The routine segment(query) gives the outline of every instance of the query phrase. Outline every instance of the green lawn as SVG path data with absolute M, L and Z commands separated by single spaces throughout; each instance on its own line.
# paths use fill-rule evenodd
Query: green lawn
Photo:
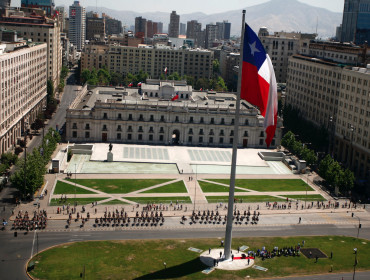
M 237 196 L 236 194 L 235 198 L 240 200 L 237 201 L 240 202 L 242 198 L 242 203 L 246 203 L 263 202 L 282 202 L 286 201 L 286 199 L 282 199 L 270 196 L 265 195 L 249 196 Z M 208 203 L 220 203 L 220 202 L 224 203 L 228 203 L 229 196 L 206 196 Z
M 115 199 L 117 200 L 113 200 L 106 202 L 100 204 L 103 205 L 109 205 L 124 204 L 129 205 L 129 203 L 124 202 L 120 200 L 119 200 Z
M 181 181 L 180 181 L 170 184 L 157 188 L 142 192 L 140 193 L 188 193 L 188 192 L 184 183 L 182 179 Z
M 54 192 L 53 194 L 57 195 L 58 194 L 75 194 L 75 188 L 76 190 L 76 194 L 94 194 L 96 193 L 79 187 L 75 187 L 74 185 L 62 182 L 63 181 L 57 181 L 57 183 L 55 187 Z
M 78 205 L 86 205 L 90 204 L 95 201 L 99 201 L 104 200 L 109 198 L 107 197 L 105 198 L 76 198 L 76 200 L 78 203 Z M 69 203 L 72 205 L 74 205 L 75 199 L 73 198 L 71 198 L 66 201 L 68 202 L 59 203 L 59 199 L 51 199 L 50 204 L 50 206 L 63 206 L 63 204 L 66 205 Z
M 247 189 L 263 192 L 268 192 L 275 191 L 273 192 L 288 191 L 306 191 L 306 187 L 308 187 L 308 191 L 313 191 L 313 189 L 302 180 L 298 179 L 236 179 L 236 186 Z M 230 179 L 208 179 L 206 180 L 225 184 L 230 184 Z
M 69 181 L 97 190 L 107 193 L 115 194 L 120 193 L 129 193 L 160 184 L 171 181 L 171 179 L 142 179 L 144 180 L 138 179 L 79 179 L 75 180 L 74 178 Z
M 181 204 L 192 203 L 190 197 L 130 197 L 125 199 L 132 201 L 136 203 L 145 204 L 149 203 L 160 204 L 160 203 L 165 204 L 170 204 L 172 200 L 173 205 L 174 203 L 175 205 L 177 200 L 178 200 L 180 205 Z
M 277 257 L 263 261 L 258 256 L 254 264 L 269 269 L 265 272 L 250 268 L 238 271 L 231 271 L 215 270 L 209 275 L 205 275 L 201 271 L 208 267 L 199 260 L 199 254 L 188 250 L 189 246 L 206 251 L 210 248 L 219 248 L 220 242 L 219 238 L 199 239 L 182 239 L 97 241 L 67 243 L 43 252 L 36 256 L 30 261 L 37 261 L 34 270 L 30 272 L 32 277 L 39 279 L 68 279 L 75 280 L 80 279 L 80 273 L 85 269 L 85 278 L 90 280 L 99 279 L 134 279 L 138 280 L 163 279 L 184 279 L 188 280 L 209 279 L 228 279 L 239 280 L 246 279 L 246 275 L 250 275 L 250 279 L 284 277 L 307 275 L 330 274 L 331 266 L 333 266 L 333 273 L 353 272 L 353 266 L 355 259 L 353 248 L 358 247 L 357 259 L 359 260 L 355 271 L 365 271 L 370 269 L 370 260 L 368 256 L 369 244 L 363 244 L 366 240 L 335 236 L 313 236 L 305 237 L 233 238 L 233 249 L 245 245 L 250 246 L 249 250 L 256 251 L 264 246 L 270 251 L 274 247 L 295 246 L 305 240 L 305 248 L 318 248 L 328 256 L 333 252 L 333 258 L 321 259 L 316 263 L 315 259 L 309 259 L 302 255 L 298 257 Z M 162 265 L 166 261 L 167 269 Z
M 206 182 L 202 181 L 198 181 L 199 184 L 201 188 L 204 193 L 221 192 L 229 192 L 229 187 L 219 185 Z M 236 192 L 249 192 L 239 189 L 235 189 Z
M 323 196 L 319 195 L 307 195 L 307 201 L 326 201 L 326 200 Z M 306 195 L 284 195 L 284 197 L 286 197 L 297 200 L 304 201 L 306 200 Z

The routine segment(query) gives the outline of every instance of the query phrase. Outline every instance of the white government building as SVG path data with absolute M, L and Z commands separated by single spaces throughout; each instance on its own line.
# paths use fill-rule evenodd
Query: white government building
M 183 81 L 170 81 L 148 80 L 139 88 L 113 87 L 97 87 L 85 86 L 75 100 L 67 110 L 66 125 L 66 140 L 75 143 L 92 143 L 107 142 L 129 144 L 179 145 L 193 146 L 231 147 L 234 139 L 234 126 L 236 95 L 232 93 L 223 93 L 211 91 L 195 91 Z M 239 147 L 258 148 L 265 148 L 265 133 L 263 127 L 264 118 L 254 106 L 247 102 L 242 100 L 240 106 Z M 275 137 L 270 148 L 274 148 L 281 143 L 283 120 L 279 118 Z M 172 99 L 178 92 L 179 98 L 173 102 Z

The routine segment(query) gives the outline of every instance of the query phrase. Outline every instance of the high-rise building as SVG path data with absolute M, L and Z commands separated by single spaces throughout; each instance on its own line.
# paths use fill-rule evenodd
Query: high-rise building
M 69 7 L 69 36 L 70 42 L 76 46 L 78 51 L 82 50 L 85 44 L 86 32 L 86 13 L 85 8 L 80 5 L 80 1 L 74 1 L 74 4 Z
M 4 10 L 2 16 L 0 19 L 0 27 L 5 27 L 3 28 L 19 31 L 25 39 L 30 39 L 34 42 L 47 42 L 47 66 L 47 79 L 52 80 L 54 84 L 54 88 L 57 88 L 60 81 L 60 72 L 62 65 L 62 47 L 60 41 L 60 28 L 56 19 L 52 19 L 45 16 L 46 12 L 44 10 L 40 10 L 27 8 L 10 8 Z M 16 18 L 16 21 L 13 19 Z
M 180 15 L 178 15 L 177 16 L 176 11 L 172 11 L 171 15 L 170 16 L 170 22 L 169 26 L 168 35 L 169 37 L 178 38 L 179 36 L 180 19 Z
M 186 24 L 180 23 L 180 35 L 186 35 Z
M 0 8 L 9 8 L 11 5 L 11 0 L 0 0 Z
M 115 34 L 123 34 L 124 31 L 123 28 L 122 22 L 109 16 L 104 13 L 101 15 L 103 16 L 101 17 L 105 19 L 105 31 L 107 36 Z
M 141 16 L 135 18 L 135 36 L 139 38 L 143 38 L 147 37 L 147 21 L 144 17 L 143 19 Z
M 197 22 L 196 20 L 192 20 L 187 22 L 187 28 L 186 37 L 191 39 L 195 39 L 196 37 L 196 32 L 200 32 L 202 24 Z
M 10 148 L 16 144 L 21 135 L 35 120 L 46 104 L 47 96 L 47 79 L 48 65 L 47 61 L 49 56 L 47 43 L 41 42 L 28 42 L 22 39 L 18 39 L 18 35 L 24 35 L 20 32 L 7 30 L 0 31 L 0 90 L 2 94 L 0 97 L 0 101 L 2 105 L 0 109 L 0 154 L 7 152 Z
M 217 22 L 216 24 L 218 27 L 218 32 L 217 39 L 220 40 L 229 40 L 230 38 L 231 23 L 228 23 L 227 19 L 225 22 L 225 20 L 222 22 Z
M 150 20 L 148 20 L 147 23 L 147 36 L 145 37 L 153 38 L 153 35 L 157 33 L 157 23 L 154 22 Z
M 195 38 L 194 40 L 196 41 L 194 43 L 196 48 L 197 47 L 205 48 L 205 41 L 206 31 L 204 30 L 200 30 L 202 31 L 196 31 L 195 34 Z
M 87 18 L 86 21 L 86 40 L 92 41 L 95 40 L 104 41 L 105 37 L 105 19 L 103 18 L 98 18 L 92 17 L 94 18 Z
M 54 11 L 55 4 L 54 4 L 53 0 L 39 0 L 33 1 L 35 0 L 21 0 L 21 7 L 30 8 L 34 8 L 41 9 L 46 11 L 46 15 L 51 16 L 53 15 Z
M 206 24 L 205 41 L 205 48 L 208 49 L 212 48 L 213 46 L 213 42 L 217 39 L 218 33 L 218 26 L 216 25 L 208 24 L 207 26 Z
M 340 42 L 352 42 L 358 45 L 363 45 L 365 41 L 370 42 L 370 20 L 369 22 L 370 14 L 370 0 L 345 0 L 342 24 L 341 37 Z
M 66 25 L 66 16 L 65 7 L 56 7 L 55 10 L 59 12 L 59 16 L 58 17 L 60 24 L 60 28 L 61 32 L 64 32 Z
M 158 28 L 158 33 L 163 33 L 163 23 L 162 22 L 158 22 L 157 24 Z

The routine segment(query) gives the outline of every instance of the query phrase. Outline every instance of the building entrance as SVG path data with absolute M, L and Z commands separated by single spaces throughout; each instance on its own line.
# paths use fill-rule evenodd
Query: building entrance
M 172 144 L 174 145 L 178 145 L 179 143 L 180 136 L 180 132 L 178 130 L 174 130 L 172 136 Z

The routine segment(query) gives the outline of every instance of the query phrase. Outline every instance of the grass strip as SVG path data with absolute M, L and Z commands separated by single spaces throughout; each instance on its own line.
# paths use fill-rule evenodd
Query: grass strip
M 316 194 L 318 195 L 307 195 L 307 202 L 308 201 L 326 201 L 326 200 L 322 195 Z M 284 197 L 288 197 L 288 198 L 297 200 L 304 201 L 306 200 L 306 195 L 283 195 Z
M 199 260 L 199 254 L 188 250 L 189 246 L 206 251 L 210 248 L 214 249 L 219 248 L 221 240 L 217 238 L 201 239 L 178 239 L 99 241 L 69 243 L 58 246 L 40 253 L 31 260 L 37 262 L 34 269 L 30 272 L 32 277 L 39 279 L 80 279 L 80 273 L 85 269 L 87 279 L 135 279 L 139 280 L 162 279 L 183 279 L 187 280 L 210 279 L 229 279 L 238 280 L 245 279 L 247 274 L 252 279 L 308 275 L 329 274 L 332 266 L 335 274 L 339 273 L 352 272 L 355 259 L 353 248 L 358 247 L 357 257 L 359 261 L 356 267 L 356 271 L 370 270 L 370 260 L 368 256 L 369 244 L 363 244 L 366 240 L 349 237 L 333 236 L 310 236 L 306 237 L 275 237 L 265 238 L 259 237 L 233 238 L 233 250 L 245 244 L 252 250 L 256 251 L 264 246 L 271 252 L 275 246 L 281 248 L 287 246 L 295 246 L 305 240 L 305 248 L 318 248 L 329 257 L 325 259 L 319 259 L 317 263 L 314 257 L 309 259 L 302 255 L 298 257 L 279 257 L 263 260 L 257 257 L 254 264 L 267 268 L 267 273 L 250 268 L 238 271 L 232 271 L 216 270 L 208 276 L 200 272 L 208 267 Z M 331 252 L 333 252 L 333 258 L 329 258 Z M 162 265 L 166 261 L 167 269 Z
M 237 196 L 236 194 L 235 199 L 238 199 L 238 202 L 245 203 L 264 202 L 283 202 L 287 199 L 283 199 L 265 195 L 247 196 Z M 228 203 L 229 196 L 206 196 L 208 203 L 220 203 L 220 202 L 224 203 Z
M 228 187 L 215 184 L 202 181 L 198 181 L 199 184 L 201 188 L 204 193 L 222 192 L 229 192 L 230 188 Z M 236 192 L 249 192 L 244 190 L 239 189 L 235 189 Z
M 306 191 L 306 187 L 308 187 L 308 191 L 315 191 L 301 179 L 236 179 L 235 186 L 251 190 L 263 192 L 278 192 L 282 191 L 286 192 L 297 191 Z M 210 181 L 226 184 L 230 185 L 230 179 L 206 179 Z
M 183 180 L 177 182 L 165 185 L 161 187 L 156 188 L 142 192 L 140 193 L 188 193 L 188 192 L 184 183 Z
M 145 204 L 160 204 L 160 203 L 165 204 L 169 204 L 172 202 L 174 205 L 178 201 L 179 204 L 185 204 L 192 203 L 190 197 L 133 197 L 125 198 L 124 196 L 124 200 L 125 199 L 132 201 L 136 203 Z
M 79 187 L 72 184 L 69 184 L 61 181 L 57 181 L 54 191 L 53 195 L 62 194 L 94 194 L 96 193 Z M 75 190 L 76 188 L 76 192 Z
M 112 194 L 123 193 L 128 193 L 136 191 L 153 186 L 171 181 L 171 179 L 112 179 L 71 179 L 70 181 L 87 187 L 93 189 L 98 190 L 102 192 Z

